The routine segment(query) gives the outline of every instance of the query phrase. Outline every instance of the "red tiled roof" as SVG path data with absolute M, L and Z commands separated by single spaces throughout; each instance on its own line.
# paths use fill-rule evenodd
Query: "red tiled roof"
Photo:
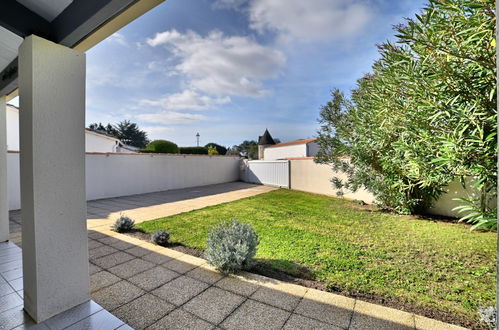
M 281 143 L 270 146 L 269 148 L 272 148 L 286 146 L 291 145 L 304 144 L 316 141 L 316 138 L 311 138 L 309 139 L 300 139 L 292 141 L 286 142 Z

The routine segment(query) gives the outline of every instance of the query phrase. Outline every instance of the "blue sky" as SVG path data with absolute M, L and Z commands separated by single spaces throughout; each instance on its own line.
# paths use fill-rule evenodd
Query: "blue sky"
M 87 124 L 94 122 L 113 123 L 126 119 L 136 122 L 146 131 L 151 139 L 168 139 L 182 146 L 195 145 L 195 133 L 200 132 L 202 144 L 214 142 L 224 145 L 238 144 L 244 140 L 257 138 L 267 127 L 273 136 L 285 141 L 315 136 L 319 108 L 329 100 L 331 88 L 339 88 L 347 92 L 354 87 L 357 79 L 370 70 L 372 63 L 378 56 L 376 44 L 393 38 L 392 25 L 403 22 L 403 17 L 411 17 L 423 7 L 425 1 L 407 0 L 168 0 L 87 52 Z

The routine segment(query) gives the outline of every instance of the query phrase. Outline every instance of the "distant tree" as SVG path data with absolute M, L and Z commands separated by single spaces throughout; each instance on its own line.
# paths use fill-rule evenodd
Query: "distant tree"
M 246 157 L 250 159 L 257 159 L 258 157 L 258 145 L 256 141 L 252 140 L 245 140 L 238 146 L 237 147 L 238 151 L 240 152 L 243 157 Z
M 162 140 L 154 140 L 148 144 L 146 148 L 141 150 L 141 152 L 152 153 L 171 153 L 175 154 L 180 152 L 179 151 L 178 145 L 170 141 Z
M 138 125 L 127 120 L 123 120 L 116 125 L 111 127 L 116 130 L 116 137 L 120 139 L 125 144 L 141 148 L 144 148 L 149 142 L 146 132 L 139 129 Z
M 281 143 L 282 141 L 278 138 L 273 138 L 274 142 L 277 144 Z
M 105 130 L 107 134 L 114 136 L 118 138 L 119 138 L 119 134 L 118 130 L 114 126 L 109 123 L 105 126 Z M 149 141 L 147 139 L 146 145 Z
M 117 124 L 113 125 L 109 123 L 105 126 L 101 123 L 92 123 L 87 127 L 92 130 L 104 132 L 109 135 L 115 137 L 119 139 L 124 143 L 128 145 L 133 146 L 140 148 L 144 148 L 150 142 L 147 137 L 147 133 L 139 129 L 138 125 L 127 120 L 123 120 Z
M 102 124 L 102 123 L 98 122 L 100 123 L 93 123 L 88 126 L 89 129 L 96 131 L 101 131 L 105 132 L 106 130 L 106 129 Z
M 200 147 L 194 146 L 196 147 L 180 147 L 180 153 L 183 154 L 208 154 L 208 149 L 204 147 Z
M 239 146 L 235 145 L 231 147 L 230 147 L 226 153 L 226 155 L 231 156 L 241 156 L 239 149 L 238 151 L 238 147 Z
M 205 148 L 215 147 L 219 155 L 225 155 L 227 152 L 227 148 L 218 144 L 214 143 L 209 143 L 205 145 Z

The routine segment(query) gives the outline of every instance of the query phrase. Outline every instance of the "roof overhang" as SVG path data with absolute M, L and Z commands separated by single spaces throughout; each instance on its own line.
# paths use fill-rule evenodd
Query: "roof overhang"
M 86 51 L 164 1 L 163 0 L 38 0 L 1 0 L 0 5 L 0 57 L 4 63 L 0 62 L 0 95 L 7 95 L 7 101 L 17 96 L 18 81 L 17 48 L 24 38 L 33 34 L 62 45 L 81 51 Z

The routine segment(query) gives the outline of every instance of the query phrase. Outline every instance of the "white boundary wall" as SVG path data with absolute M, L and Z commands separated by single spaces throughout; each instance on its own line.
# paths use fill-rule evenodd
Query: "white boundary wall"
M 241 169 L 241 178 L 243 181 L 286 188 L 337 197 L 340 190 L 334 188 L 331 182 L 332 177 L 338 177 L 341 179 L 346 179 L 346 174 L 341 172 L 334 172 L 329 164 L 319 164 L 315 163 L 313 157 L 302 157 L 293 159 L 277 161 L 245 161 Z M 476 192 L 470 187 L 472 182 L 468 182 L 467 189 L 463 188 L 459 180 L 457 179 L 446 187 L 445 192 L 434 204 L 434 206 L 427 211 L 431 214 L 457 218 L 463 216 L 452 209 L 462 203 L 452 200 L 457 197 L 471 198 L 476 197 Z M 342 197 L 351 200 L 361 200 L 369 204 L 375 203 L 375 198 L 370 192 L 362 188 L 354 192 L 345 189 L 341 189 Z
M 86 194 L 87 200 L 122 196 L 184 188 L 237 181 L 239 180 L 239 174 L 240 158 L 227 156 L 181 155 L 159 154 L 134 154 L 112 153 L 86 153 Z M 9 210 L 20 209 L 20 194 L 19 153 L 9 152 L 8 159 Z
M 341 191 L 343 198 L 354 200 L 361 200 L 369 204 L 376 202 L 374 196 L 368 191 L 362 188 L 354 192 L 347 189 L 336 189 L 331 182 L 332 177 L 338 177 L 343 180 L 347 180 L 347 174 L 340 172 L 334 172 L 331 167 L 331 165 L 325 164 L 319 164 L 315 163 L 313 158 L 305 158 L 301 159 L 291 159 L 290 162 L 291 189 L 339 197 L 338 194 Z

